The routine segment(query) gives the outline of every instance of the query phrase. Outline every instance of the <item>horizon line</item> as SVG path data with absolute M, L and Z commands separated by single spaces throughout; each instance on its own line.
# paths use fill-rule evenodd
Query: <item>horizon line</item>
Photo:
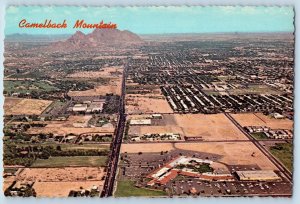
M 188 34 L 262 34 L 281 33 L 290 33 L 292 34 L 296 31 L 224 31 L 220 32 L 192 32 L 174 33 L 134 33 L 133 31 L 134 34 L 139 35 L 169 35 Z M 78 30 L 77 30 L 73 33 L 64 33 L 58 34 L 60 33 L 54 34 L 40 34 L 22 33 L 17 33 L 5 34 L 5 36 L 20 35 L 37 35 L 35 36 L 42 35 L 48 36 L 53 35 L 74 35 Z M 130 31 L 125 29 L 120 31 Z M 91 33 L 84 33 L 86 35 Z M 132 32 L 131 30 L 130 32 Z

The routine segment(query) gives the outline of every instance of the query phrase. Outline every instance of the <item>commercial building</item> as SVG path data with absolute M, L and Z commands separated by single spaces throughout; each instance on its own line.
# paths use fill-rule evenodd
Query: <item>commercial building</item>
M 162 114 L 152 114 L 152 118 L 155 119 L 162 119 Z
M 272 170 L 257 170 L 253 171 L 236 171 L 237 177 L 238 175 L 239 180 L 244 181 L 268 181 L 281 180 L 281 178 Z
M 151 125 L 151 119 L 131 119 L 130 121 L 130 125 Z
M 213 161 L 190 157 L 184 156 L 179 156 L 166 164 L 162 167 L 153 172 L 146 177 L 153 179 L 147 183 L 147 185 L 152 186 L 156 184 L 166 185 L 167 183 L 177 177 L 177 175 L 181 175 L 185 176 L 198 178 L 202 180 L 207 180 L 211 181 L 214 180 L 224 181 L 233 180 L 233 176 L 230 174 L 218 174 L 211 172 L 207 172 L 199 173 L 201 172 L 196 172 L 192 169 L 188 168 L 178 168 L 178 166 L 183 165 L 191 165 L 206 164 L 210 165 L 214 162 Z
M 74 105 L 72 110 L 74 111 L 72 112 L 85 112 L 86 111 L 88 106 L 86 105 L 88 104 L 76 104 Z

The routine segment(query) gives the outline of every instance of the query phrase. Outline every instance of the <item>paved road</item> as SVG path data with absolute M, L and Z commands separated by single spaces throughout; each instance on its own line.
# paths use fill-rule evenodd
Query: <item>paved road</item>
M 158 143 L 162 144 L 177 143 L 212 143 L 229 142 L 227 143 L 234 142 L 252 142 L 248 139 L 243 139 L 241 140 L 170 140 L 152 141 L 141 141 L 125 142 L 122 143 L 126 144 L 149 144 Z M 273 142 L 283 142 L 292 141 L 292 139 L 259 139 L 255 141 L 259 141 L 266 142 L 266 141 Z
M 246 136 L 247 136 L 252 143 L 270 160 L 287 179 L 291 184 L 292 182 L 292 175 L 291 173 L 280 161 L 273 157 L 273 155 L 260 144 L 259 141 L 255 140 L 249 133 L 245 131 L 243 127 L 229 114 L 227 113 L 225 113 L 225 115 L 228 119 L 232 121 L 235 126 Z
M 115 130 L 115 136 L 111 145 L 111 152 L 109 156 L 106 179 L 104 185 L 103 190 L 100 196 L 101 197 L 107 197 L 112 196 L 113 192 L 116 175 L 119 156 L 122 139 L 125 127 L 126 118 L 125 109 L 125 84 L 127 71 L 127 67 L 125 65 L 122 80 L 122 88 L 120 100 L 119 110 L 119 114 L 117 126 Z

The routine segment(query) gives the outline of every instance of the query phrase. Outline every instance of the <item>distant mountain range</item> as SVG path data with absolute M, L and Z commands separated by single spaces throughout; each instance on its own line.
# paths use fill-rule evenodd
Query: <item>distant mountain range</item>
M 50 44 L 44 48 L 48 49 L 52 51 L 64 51 L 82 49 L 91 49 L 99 47 L 105 47 L 109 46 L 114 47 L 119 46 L 136 45 L 140 44 L 144 42 L 158 42 L 181 41 L 213 40 L 219 40 L 241 38 L 241 39 L 258 38 L 264 38 L 293 37 L 293 33 L 286 32 L 262 33 L 191 33 L 175 33 L 138 35 L 127 30 L 121 31 L 117 29 L 96 29 L 91 33 L 85 34 L 78 30 L 74 35 L 68 34 L 56 34 L 52 35 L 42 34 L 43 35 L 35 34 L 34 35 L 28 34 L 13 34 L 5 36 L 5 42 L 24 42 L 41 43 L 39 42 Z
M 35 35 L 29 34 L 24 34 L 16 33 L 14 34 L 6 35 L 5 38 L 5 42 L 53 42 L 63 40 L 69 39 L 68 38 L 72 35 L 68 34 L 56 34 L 52 35 L 42 34 L 33 34 Z
M 95 29 L 92 33 L 86 34 L 78 30 L 74 35 L 39 35 L 19 34 L 15 34 L 6 36 L 5 41 L 8 42 L 50 42 L 49 46 L 42 48 L 47 50 L 56 51 L 70 51 L 80 49 L 91 49 L 99 47 L 106 47 L 110 46 L 114 47 L 119 46 L 123 46 L 140 44 L 144 42 L 139 36 L 127 30 L 121 31 L 117 29 Z

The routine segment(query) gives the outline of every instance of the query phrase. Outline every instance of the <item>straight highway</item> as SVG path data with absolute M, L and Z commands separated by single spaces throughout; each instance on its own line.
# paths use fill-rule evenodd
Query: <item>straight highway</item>
M 125 108 L 125 86 L 126 80 L 127 68 L 125 65 L 122 78 L 122 87 L 120 100 L 119 109 L 119 114 L 117 126 L 115 130 L 115 136 L 111 145 L 111 152 L 109 156 L 109 161 L 107 169 L 107 173 L 102 193 L 101 193 L 100 197 L 107 197 L 112 196 L 114 187 L 115 180 L 117 172 L 117 168 L 118 164 L 120 149 L 122 141 L 123 134 L 124 132 L 126 119 Z

